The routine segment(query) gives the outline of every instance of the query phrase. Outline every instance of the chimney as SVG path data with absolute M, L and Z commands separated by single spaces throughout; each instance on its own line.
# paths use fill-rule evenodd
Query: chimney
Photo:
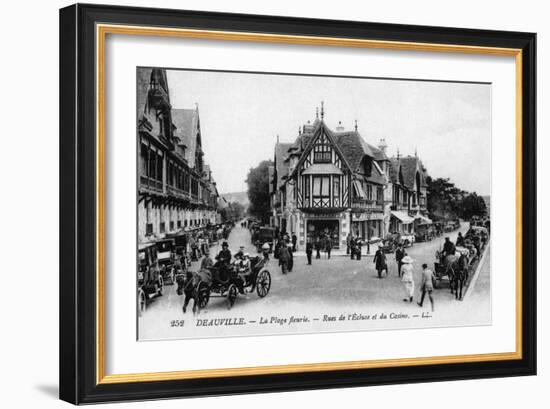
M 386 150 L 388 146 L 385 140 L 385 138 L 381 138 L 383 139 L 380 139 L 378 147 L 383 153 L 386 153 Z
M 336 126 L 336 131 L 339 132 L 343 132 L 344 130 L 344 126 L 343 128 L 342 123 L 340 120 L 337 127 Z

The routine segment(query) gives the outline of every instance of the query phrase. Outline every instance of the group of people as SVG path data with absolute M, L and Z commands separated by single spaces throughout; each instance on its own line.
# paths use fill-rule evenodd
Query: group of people
M 405 295 L 403 299 L 404 302 L 412 303 L 414 298 L 415 284 L 413 273 L 413 260 L 406 252 L 403 245 L 399 244 L 395 252 L 395 259 L 397 266 L 397 274 L 404 286 Z M 434 300 L 432 295 L 433 289 L 434 274 L 432 270 L 428 268 L 427 264 L 423 262 L 422 267 L 421 292 L 422 293 L 420 301 L 418 304 L 421 308 L 427 293 L 431 304 L 432 311 L 434 311 Z M 387 257 L 383 250 L 383 247 L 380 245 L 374 256 L 373 261 L 379 279 L 388 276 L 388 270 Z

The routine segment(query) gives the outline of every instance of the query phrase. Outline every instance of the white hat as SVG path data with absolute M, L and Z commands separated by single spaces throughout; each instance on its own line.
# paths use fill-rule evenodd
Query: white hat
M 413 263 L 414 260 L 409 256 L 408 255 L 404 257 L 401 261 L 403 263 L 405 263 L 410 264 L 408 263 Z
M 246 254 L 245 252 L 243 256 L 246 257 L 250 257 L 250 255 L 247 251 Z

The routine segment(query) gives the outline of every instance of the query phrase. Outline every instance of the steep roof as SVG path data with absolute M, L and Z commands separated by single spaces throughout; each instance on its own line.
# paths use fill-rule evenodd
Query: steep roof
M 283 182 L 282 177 L 288 175 L 289 168 L 288 164 L 285 160 L 288 154 L 288 149 L 294 144 L 290 143 L 285 143 L 277 142 L 275 146 L 275 168 L 277 177 L 276 186 L 278 190 L 282 186 Z
M 393 158 L 390 159 L 390 178 L 393 183 L 399 183 L 398 173 L 400 168 L 403 176 L 403 183 L 406 188 L 410 190 L 414 189 L 416 175 L 418 170 L 420 177 L 420 183 L 422 187 L 427 187 L 426 181 L 427 173 L 420 159 L 416 156 L 405 156 L 407 157 Z
M 186 147 L 185 158 L 191 168 L 195 168 L 195 157 L 197 146 L 198 120 L 199 120 L 197 109 L 172 109 L 172 120 L 176 127 L 174 134 L 180 139 L 180 143 Z

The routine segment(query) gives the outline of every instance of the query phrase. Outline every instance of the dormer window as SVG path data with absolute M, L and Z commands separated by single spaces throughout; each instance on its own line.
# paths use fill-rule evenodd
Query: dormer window
M 324 135 L 323 134 L 314 147 L 314 163 L 332 163 L 332 151 Z

